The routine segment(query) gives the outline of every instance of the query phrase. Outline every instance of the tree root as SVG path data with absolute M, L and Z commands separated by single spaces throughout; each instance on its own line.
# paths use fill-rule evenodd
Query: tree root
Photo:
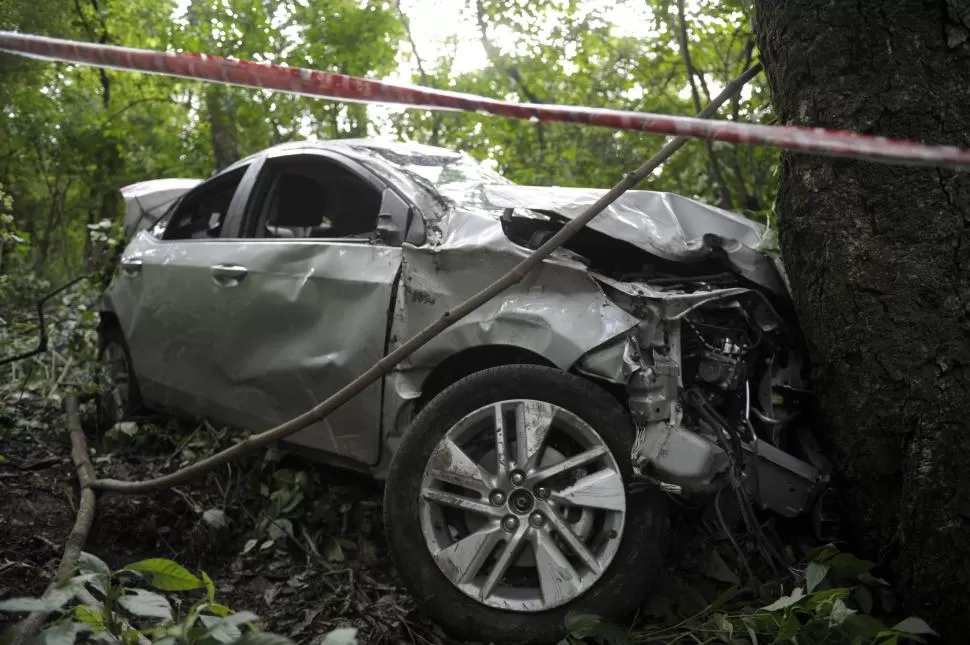
M 77 397 L 72 395 L 67 398 L 65 404 L 68 428 L 71 441 L 71 454 L 80 486 L 80 501 L 74 526 L 66 541 L 63 556 L 55 574 L 54 580 L 45 591 L 42 598 L 46 598 L 60 585 L 70 578 L 76 566 L 94 518 L 96 499 L 92 485 L 96 479 L 87 444 L 80 422 Z M 11 645 L 22 645 L 35 635 L 44 623 L 50 612 L 39 610 L 32 613 L 20 623 L 14 634 Z

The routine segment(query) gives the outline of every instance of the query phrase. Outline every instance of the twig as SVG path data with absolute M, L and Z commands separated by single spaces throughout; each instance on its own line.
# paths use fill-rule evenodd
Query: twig
M 179 455 L 191 441 L 195 438 L 202 426 L 198 425 L 189 436 L 182 440 L 175 450 L 164 462 L 164 467 L 167 467 L 175 457 Z
M 705 93 L 708 92 L 703 74 L 698 73 L 693 64 L 689 47 L 688 27 L 685 13 L 684 0 L 678 0 L 679 42 L 682 58 L 688 78 L 695 110 L 701 111 L 701 99 L 696 79 L 700 80 L 703 85 Z M 725 181 L 721 167 L 714 150 L 712 141 L 706 139 L 705 144 L 708 155 L 710 168 L 721 195 L 721 207 L 730 208 L 732 201 L 731 193 Z
M 218 453 L 170 474 L 152 479 L 131 482 L 113 479 L 99 479 L 92 486 L 98 490 L 130 494 L 148 493 L 191 481 L 227 463 L 280 440 L 322 419 L 361 392 L 443 331 L 519 281 L 583 228 L 610 204 L 654 171 L 689 140 L 685 137 L 677 137 L 668 142 L 657 154 L 637 169 L 629 174 L 579 216 L 567 224 L 547 241 L 506 274 L 481 291 L 455 307 L 445 312 L 435 321 L 375 364 L 358 377 L 321 403 L 300 415 L 262 433 L 251 435 L 244 440 Z M 729 83 L 721 93 L 703 110 L 698 114 L 698 118 L 708 118 L 749 80 L 761 71 L 760 62 Z
M 6 358 L 0 359 L 0 366 L 34 356 L 47 350 L 48 344 L 48 339 L 45 319 L 44 314 L 44 307 L 47 301 L 83 280 L 87 279 L 94 274 L 85 274 L 75 278 L 44 295 L 37 303 L 36 307 L 39 323 L 39 338 L 37 347 L 32 350 Z
M 401 6 L 400 0 L 396 0 L 396 8 L 400 17 L 414 57 L 422 83 L 422 84 L 431 86 L 430 78 L 426 71 L 410 26 L 410 21 Z M 441 117 L 441 112 L 435 111 L 432 115 L 432 129 L 429 143 L 432 145 L 438 145 L 440 133 Z
M 57 390 L 68 373 L 73 364 L 74 357 L 69 357 L 66 362 L 61 372 L 48 393 L 47 398 L 51 398 Z
M 55 574 L 54 580 L 45 591 L 43 597 L 47 598 L 57 587 L 70 577 L 77 563 L 93 521 L 95 506 L 95 494 L 91 486 L 95 479 L 94 469 L 91 463 L 86 440 L 81 427 L 78 411 L 78 402 L 76 396 L 70 396 L 66 401 L 67 424 L 71 440 L 71 456 L 75 466 L 81 490 L 81 497 L 74 526 L 66 541 L 63 556 Z M 21 624 L 11 641 L 11 645 L 22 645 L 35 635 L 47 618 L 49 612 L 41 610 L 31 613 Z

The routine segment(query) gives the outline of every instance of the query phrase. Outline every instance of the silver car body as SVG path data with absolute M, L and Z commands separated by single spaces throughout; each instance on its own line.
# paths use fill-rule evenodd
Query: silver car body
M 572 219 L 604 192 L 597 190 L 516 186 L 485 170 L 466 155 L 441 148 L 366 140 L 288 143 L 240 161 L 201 184 L 138 184 L 125 191 L 156 204 L 181 189 L 187 197 L 231 174 L 240 179 L 216 236 L 199 239 L 160 240 L 167 219 L 134 232 L 124 251 L 119 272 L 103 297 L 103 316 L 121 325 L 146 403 L 254 430 L 270 428 L 320 402 L 447 311 L 497 279 L 532 251 L 508 235 L 509 218 Z M 437 370 L 496 348 L 624 386 L 641 367 L 631 336 L 641 337 L 703 303 L 730 298 L 749 291 L 736 286 L 686 292 L 598 274 L 579 254 L 564 248 L 504 293 L 463 318 L 326 419 L 290 437 L 290 447 L 381 476 L 401 434 Z M 274 159 L 316 157 L 341 165 L 410 208 L 414 220 L 397 222 L 403 242 L 396 244 L 356 238 L 274 239 L 246 237 L 247 223 L 255 214 L 257 189 Z M 588 228 L 667 261 L 689 265 L 719 254 L 742 276 L 768 291 L 787 298 L 782 270 L 772 258 L 758 251 L 765 227 L 732 213 L 672 194 L 632 190 L 594 219 Z M 717 457 L 718 447 L 707 441 L 702 450 L 683 457 L 703 464 L 668 466 L 685 481 L 706 477 Z M 673 440 L 667 408 L 663 427 L 638 439 L 638 449 L 662 460 Z

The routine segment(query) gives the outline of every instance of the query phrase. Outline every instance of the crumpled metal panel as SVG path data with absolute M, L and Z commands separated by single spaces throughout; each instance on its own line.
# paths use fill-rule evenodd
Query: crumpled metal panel
M 583 265 L 558 252 L 547 261 L 501 295 L 454 324 L 399 365 L 386 381 L 384 408 L 384 429 L 391 445 L 407 420 L 406 405 L 420 396 L 422 382 L 433 368 L 457 352 L 475 347 L 503 345 L 530 350 L 563 369 L 568 369 L 587 351 L 634 328 L 639 320 L 612 302 Z M 396 348 L 447 311 L 485 287 L 527 257 L 530 251 L 509 241 L 494 214 L 468 209 L 442 217 L 439 230 L 443 233 L 436 244 L 419 247 L 405 245 L 401 276 L 391 330 L 390 348 Z
M 600 274 L 592 273 L 593 277 L 608 288 L 626 295 L 640 303 L 637 308 L 642 312 L 643 317 L 637 326 L 636 336 L 644 340 L 652 337 L 660 323 L 679 319 L 694 309 L 711 302 L 750 293 L 750 289 L 738 287 L 700 291 L 690 293 L 669 289 L 660 289 L 644 283 L 617 281 Z M 641 367 L 636 350 L 637 341 L 631 333 L 615 337 L 585 354 L 574 365 L 578 372 L 614 383 L 625 385 L 629 382 L 630 376 Z
M 533 271 L 520 282 L 453 325 L 412 355 L 400 369 L 436 365 L 457 350 L 486 345 L 511 345 L 532 351 L 565 369 L 589 349 L 635 326 L 638 320 L 610 301 L 582 265 L 560 256 Z M 444 231 L 444 237 L 436 247 L 405 247 L 403 267 L 391 332 L 392 349 L 512 268 L 528 255 L 530 251 L 511 243 L 493 217 L 464 210 Z
M 400 266 L 401 248 L 337 241 L 273 239 L 234 243 L 238 263 L 248 268 L 247 277 L 231 289 L 222 315 L 231 322 L 218 336 L 217 378 L 222 388 L 220 403 L 234 406 L 245 427 L 268 428 L 292 418 L 328 398 L 383 357 L 394 280 Z M 322 420 L 288 437 L 286 443 L 351 458 L 369 465 L 377 462 L 380 451 L 381 382 L 376 382 Z
M 743 276 L 779 294 L 788 294 L 787 288 L 769 256 L 755 250 L 760 245 L 765 229 L 763 225 L 728 211 L 671 193 L 636 190 L 624 193 L 588 224 L 589 228 L 671 261 L 690 262 L 706 259 L 716 251 L 709 236 L 717 236 L 729 260 Z M 487 201 L 496 208 L 520 208 L 551 212 L 570 220 L 574 219 L 609 191 L 602 189 L 501 185 L 484 185 L 483 190 Z
M 383 356 L 389 309 L 402 249 L 338 241 L 283 240 L 160 242 L 142 230 L 127 247 L 123 261 L 142 260 L 138 276 L 119 274 L 105 295 L 106 309 L 116 313 L 130 347 L 144 395 L 153 403 L 209 417 L 221 422 L 255 430 L 264 430 L 306 411 L 357 377 Z M 381 385 L 379 381 L 319 422 L 287 438 L 290 443 L 374 465 L 380 454 Z M 222 264 L 245 266 L 247 274 L 235 284 L 219 284 L 212 267 Z

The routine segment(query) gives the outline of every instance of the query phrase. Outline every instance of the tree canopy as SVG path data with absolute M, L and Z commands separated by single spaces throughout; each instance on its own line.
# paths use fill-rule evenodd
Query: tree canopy
M 466 31 L 452 34 L 427 54 L 429 12 L 399 1 L 365 0 L 125 0 L 11 0 L 0 7 L 0 28 L 80 40 L 160 50 L 200 52 L 325 70 L 373 78 L 398 78 L 418 84 L 521 101 L 580 105 L 691 115 L 727 82 L 750 64 L 755 54 L 751 8 L 746 0 L 634 0 L 613 4 L 575 0 L 520 1 L 468 0 L 455 4 Z M 245 155 L 291 139 L 383 136 L 461 149 L 494 165 L 516 183 L 605 187 L 659 148 L 660 137 L 567 125 L 534 124 L 472 114 L 390 109 L 134 73 L 47 62 L 0 54 L 0 203 L 9 240 L 0 259 L 8 274 L 14 261 L 46 278 L 59 280 L 84 271 L 98 252 L 91 233 L 120 219 L 119 188 L 132 182 L 163 177 L 203 177 Z M 773 198 L 776 154 L 768 149 L 694 143 L 650 178 L 647 188 L 681 193 L 764 218 Z M 740 99 L 724 107 L 721 118 L 766 122 L 772 119 L 764 80 L 755 80 Z M 456 57 L 459 44 L 480 50 L 484 64 L 470 69 Z M 636 24 L 620 24 L 626 16 L 636 17 Z

